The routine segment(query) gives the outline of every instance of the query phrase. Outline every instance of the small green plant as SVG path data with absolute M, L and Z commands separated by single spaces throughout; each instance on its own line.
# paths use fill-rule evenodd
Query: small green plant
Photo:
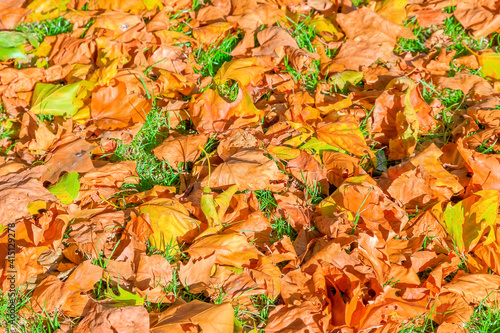
M 227 99 L 232 102 L 235 101 L 238 95 L 239 91 L 239 85 L 237 81 L 229 80 L 228 81 L 218 86 L 217 87 L 217 88 L 219 95 Z
M 431 81 L 430 83 L 420 79 L 419 83 L 422 84 L 422 95 L 425 101 L 429 104 L 432 100 L 437 99 L 441 102 L 444 107 L 442 111 L 435 118 L 440 121 L 440 126 L 433 132 L 422 136 L 420 143 L 426 141 L 435 139 L 436 137 L 440 137 L 447 143 L 456 122 L 453 116 L 456 112 L 462 108 L 467 96 L 465 96 L 461 90 L 454 90 L 446 88 L 442 91 L 438 91 L 435 85 Z
M 255 191 L 255 194 L 259 203 L 261 212 L 267 217 L 269 218 L 274 210 L 274 209 L 278 207 L 277 204 L 276 200 L 273 195 L 271 191 L 267 190 L 262 190 L 260 191 Z
M 470 333 L 500 333 L 500 310 L 496 302 L 491 306 L 487 305 L 483 300 L 477 308 L 475 309 L 473 314 L 469 321 L 466 325 L 465 328 L 469 330 Z
M 307 90 L 312 92 L 315 91 L 317 85 L 325 80 L 325 78 L 322 78 L 320 72 L 320 60 L 312 60 L 310 65 L 305 72 L 298 71 L 292 66 L 289 60 L 288 56 L 285 56 L 284 61 L 285 70 L 283 71 L 291 74 L 294 80 L 304 87 Z
M 9 120 L 9 116 L 6 111 L 3 105 L 4 104 L 0 102 L 0 140 L 9 137 L 11 133 L 12 134 L 11 124 Z
M 497 144 L 498 140 L 498 138 L 496 138 L 493 143 L 489 144 L 487 139 L 481 145 L 476 148 L 476 151 L 483 154 L 500 154 L 500 150 L 495 149 L 495 145 Z
M 16 31 L 33 33 L 38 36 L 39 40 L 43 40 L 47 36 L 52 36 L 65 33 L 69 33 L 73 31 L 73 24 L 69 21 L 63 17 L 59 17 L 54 19 L 37 22 L 27 23 L 23 23 L 15 28 Z
M 306 178 L 302 171 L 301 169 L 301 171 L 302 183 L 306 185 L 304 185 L 305 193 L 305 198 L 307 205 L 312 205 L 319 204 L 325 197 L 326 199 L 326 195 L 322 194 L 322 188 L 320 183 L 315 179 L 313 183 L 311 184 L 307 184 Z
M 157 254 L 161 255 L 171 263 L 171 264 L 178 260 L 178 259 L 180 252 L 178 245 L 177 247 L 177 242 L 175 239 L 171 239 L 169 242 L 165 242 L 165 251 L 161 251 L 155 247 L 151 245 L 149 240 L 146 241 L 146 251 L 147 255 L 153 255 Z
M 119 143 L 117 148 L 112 157 L 112 161 L 128 160 L 137 162 L 137 172 L 139 176 L 139 184 L 124 184 L 125 189 L 135 189 L 142 191 L 150 189 L 155 185 L 175 186 L 179 184 L 180 179 L 179 173 L 182 171 L 173 169 L 166 161 L 160 161 L 153 155 L 151 151 L 167 138 L 170 127 L 170 121 L 164 111 L 157 107 L 153 107 L 146 119 L 146 121 L 142 128 L 131 143 L 127 145 Z M 181 124 L 179 130 L 187 132 L 191 131 L 188 124 Z
M 240 30 L 237 34 L 231 34 L 226 37 L 218 44 L 210 45 L 205 51 L 201 46 L 193 52 L 197 63 L 201 66 L 201 69 L 194 71 L 206 77 L 214 77 L 221 66 L 226 62 L 232 60 L 231 52 L 241 40 L 243 35 Z
M 14 312 L 17 317 L 14 321 L 10 321 L 10 309 L 11 299 L 7 293 L 0 295 L 0 327 L 6 328 L 7 332 L 24 333 L 51 333 L 59 329 L 61 325 L 59 321 L 60 315 L 57 310 L 50 314 L 43 308 L 41 313 L 35 312 L 29 305 L 31 296 L 31 292 L 24 292 L 17 288 L 15 295 L 15 307 Z M 22 309 L 27 310 L 28 316 L 22 317 L 19 313 Z
M 303 19 L 297 23 L 288 17 L 286 17 L 288 21 L 292 26 L 292 30 L 291 35 L 296 41 L 299 47 L 305 49 L 310 52 L 314 53 L 318 52 L 316 48 L 312 43 L 312 42 L 316 36 L 316 33 L 313 27 L 309 26 L 308 23 L 312 15 L 312 14 L 307 15 L 309 16 L 301 15 Z
M 427 47 L 425 45 L 425 40 L 433 33 L 432 28 L 423 28 L 419 25 L 416 17 L 411 17 L 406 19 L 404 23 L 405 27 L 413 31 L 414 36 L 415 35 L 416 39 L 410 39 L 400 38 L 398 41 L 397 46 L 394 52 L 399 54 L 405 52 L 422 53 L 427 51 Z
M 485 38 L 475 39 L 468 34 L 466 30 L 454 16 L 450 16 L 449 18 L 445 19 L 444 24 L 445 29 L 444 34 L 450 37 L 453 42 L 450 46 L 447 47 L 447 51 L 454 50 L 457 52 L 455 57 L 462 56 L 469 53 L 468 47 L 472 50 L 478 50 L 485 49 L 491 47 L 492 40 Z M 444 10 L 450 12 L 454 11 L 454 7 L 449 7 Z
M 265 327 L 270 313 L 276 306 L 276 302 L 272 300 L 264 294 L 249 297 L 255 310 L 251 311 L 247 309 L 243 309 L 240 303 L 234 308 L 235 318 L 239 324 L 248 330 L 244 331 L 249 331 L 263 333 L 265 332 L 264 329 L 259 329 Z
M 271 242 L 275 242 L 280 240 L 285 236 L 289 236 L 292 242 L 296 239 L 297 235 L 296 231 L 293 229 L 289 222 L 286 218 L 279 217 L 279 218 L 274 219 L 271 223 L 272 232 L 271 233 Z

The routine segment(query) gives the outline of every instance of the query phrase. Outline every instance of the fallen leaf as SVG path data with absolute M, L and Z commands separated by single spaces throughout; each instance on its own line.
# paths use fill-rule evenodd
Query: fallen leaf
M 188 211 L 178 202 L 172 199 L 156 199 L 143 204 L 139 208 L 139 214 L 148 214 L 151 221 L 151 226 L 153 233 L 149 237 L 151 245 L 170 255 L 174 255 L 179 249 L 178 242 L 178 238 L 185 236 L 188 232 L 197 230 L 200 226 L 200 222 L 190 217 Z
M 455 205 L 448 203 L 444 209 L 442 203 L 436 205 L 432 208 L 432 212 L 445 228 L 454 244 L 461 252 L 472 250 L 478 243 L 481 237 L 487 234 L 486 240 L 482 243 L 486 245 L 495 241 L 495 233 L 497 216 L 496 215 L 497 209 L 499 202 L 498 192 L 493 190 L 477 191 L 475 194 L 461 201 Z
M 203 148 L 207 142 L 208 138 L 207 135 L 199 134 L 201 135 L 192 135 L 176 137 L 172 136 L 163 141 L 161 145 L 153 149 L 153 154 L 159 159 L 167 161 L 168 165 L 177 171 L 180 163 L 181 163 L 194 162 L 200 157 Z
M 275 182 L 279 188 L 279 182 L 283 182 L 286 178 L 284 174 L 280 172 L 274 161 L 266 157 L 263 152 L 257 149 L 243 149 L 233 155 L 215 169 L 210 176 L 205 178 L 202 182 L 202 186 L 208 186 L 213 189 L 219 189 L 226 188 L 232 185 L 237 185 L 240 191 L 251 190 L 257 190 L 272 189 L 274 185 L 270 182 Z M 259 174 L 259 177 L 255 177 L 254 174 Z
M 159 320 L 150 330 L 155 333 L 172 332 L 184 332 L 183 325 L 190 324 L 196 327 L 200 327 L 203 331 L 209 333 L 225 332 L 232 333 L 233 329 L 234 312 L 230 303 L 224 303 L 217 305 L 208 304 L 194 299 L 192 302 L 173 307 L 160 314 Z

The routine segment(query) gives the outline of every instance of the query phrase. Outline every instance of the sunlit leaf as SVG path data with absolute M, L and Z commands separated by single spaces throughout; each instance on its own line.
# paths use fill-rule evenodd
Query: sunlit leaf
M 495 80 L 500 80 L 500 54 L 495 52 L 486 52 L 482 53 L 478 56 L 479 62 L 481 67 L 480 72 L 483 76 L 491 78 Z
M 144 214 L 148 214 L 151 221 L 151 226 L 153 233 L 149 238 L 151 245 L 168 254 L 173 255 L 179 250 L 177 238 L 183 236 L 191 230 L 196 229 L 200 226 L 200 221 L 191 218 L 188 211 L 177 201 L 170 199 L 156 199 L 139 206 L 139 213 Z
M 109 285 L 104 294 L 107 298 L 112 300 L 113 302 L 110 306 L 116 307 L 135 306 L 144 304 L 144 299 L 138 295 L 130 292 L 124 289 L 117 285 L 118 293 L 114 292 Z
M 56 85 L 45 83 L 37 83 L 37 84 L 33 93 L 31 111 L 37 114 L 42 114 L 58 116 L 64 116 L 68 117 L 76 114 L 78 110 L 84 104 L 77 97 L 81 89 L 85 89 L 87 85 L 86 81 L 82 81 L 67 85 Z
M 257 58 L 245 58 L 241 59 L 235 59 L 229 62 L 224 63 L 217 73 L 214 77 L 214 82 L 217 84 L 223 84 L 229 80 L 234 80 L 240 82 L 242 86 L 245 86 L 252 82 L 259 74 L 264 73 L 267 69 L 261 66 L 256 65 L 257 61 Z
M 453 243 L 461 252 L 472 250 L 478 243 L 482 236 L 487 236 L 482 244 L 486 245 L 496 240 L 495 232 L 497 223 L 497 214 L 499 203 L 499 196 L 498 191 L 492 190 L 479 191 L 454 205 L 449 202 L 444 208 L 442 203 L 436 205 L 432 208 L 432 212 L 442 224 L 448 233 Z
M 76 172 L 70 172 L 63 175 L 60 179 L 56 184 L 49 187 L 48 190 L 53 194 L 59 199 L 60 199 L 63 204 L 69 204 L 73 202 L 77 197 L 80 189 L 79 174 Z

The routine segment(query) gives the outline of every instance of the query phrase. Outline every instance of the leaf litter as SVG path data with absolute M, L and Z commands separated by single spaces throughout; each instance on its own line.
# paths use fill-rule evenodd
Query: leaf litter
M 337 1 L 330 0 L 214 1 L 8 0 L 0 5 L 0 254 L 1 310 L 16 302 L 14 321 L 0 314 L 0 332 L 490 332 L 498 309 L 500 262 L 499 196 L 500 186 L 500 37 L 500 6 L 496 1 L 402 0 Z M 14 293 L 9 293 L 11 272 L 15 272 Z

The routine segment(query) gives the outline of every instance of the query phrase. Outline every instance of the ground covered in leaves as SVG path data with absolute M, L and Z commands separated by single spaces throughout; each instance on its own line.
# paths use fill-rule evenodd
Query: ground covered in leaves
M 177 0 L 7 0 L 0 3 L 0 284 L 0 332 L 372 332 L 491 332 L 500 330 L 497 291 L 500 287 L 500 234 L 498 214 L 500 183 L 500 34 L 500 2 L 491 0 L 342 0 Z

